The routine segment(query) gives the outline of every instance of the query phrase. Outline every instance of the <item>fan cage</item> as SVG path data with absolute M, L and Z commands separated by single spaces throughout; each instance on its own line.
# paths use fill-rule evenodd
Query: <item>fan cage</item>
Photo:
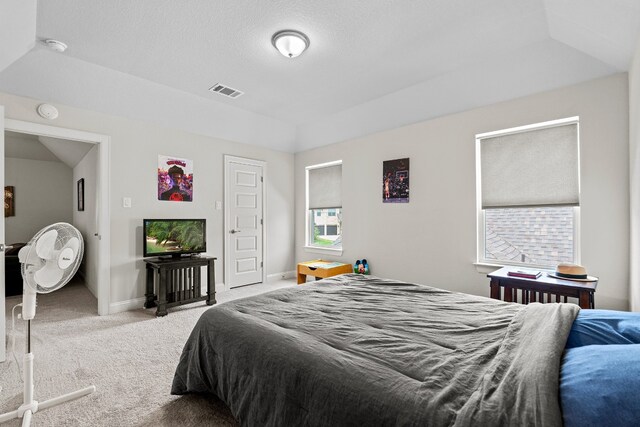
M 44 287 L 33 280 L 33 274 L 38 268 L 32 271 L 28 271 L 32 265 L 21 263 L 21 272 L 24 281 L 39 293 L 50 293 L 60 288 L 69 282 L 75 274 L 83 258 L 84 246 L 84 241 L 81 233 L 75 227 L 68 223 L 60 222 L 45 227 L 35 234 L 28 244 L 29 250 L 26 259 L 31 259 L 31 252 L 35 253 L 35 247 L 36 243 L 41 236 L 52 229 L 57 231 L 58 234 L 54 246 L 54 250 L 59 251 L 75 236 L 80 242 L 78 252 L 72 265 L 65 269 L 62 277 L 53 287 Z

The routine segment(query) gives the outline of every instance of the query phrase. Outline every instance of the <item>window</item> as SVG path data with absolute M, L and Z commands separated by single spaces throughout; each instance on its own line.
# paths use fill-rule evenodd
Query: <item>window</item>
M 307 209 L 307 232 L 306 247 L 334 250 L 342 250 L 342 200 L 341 196 L 342 178 L 342 165 L 340 161 L 306 167 Z
M 478 263 L 525 265 L 541 267 L 554 267 L 561 262 L 579 263 L 578 237 L 579 209 L 579 131 L 577 118 L 567 119 L 493 132 L 476 136 L 478 193 Z
M 312 214 L 311 217 L 313 220 L 312 226 L 314 233 L 310 238 L 312 239 L 310 246 L 325 247 L 337 247 L 341 242 L 337 240 L 340 235 L 340 222 L 338 219 L 340 209 L 336 209 L 333 216 L 326 215 L 326 209 L 315 210 L 316 214 L 319 212 L 324 213 L 324 215 L 316 215 Z
M 326 235 L 329 236 L 337 236 L 338 234 L 338 225 L 327 225 L 326 228 Z

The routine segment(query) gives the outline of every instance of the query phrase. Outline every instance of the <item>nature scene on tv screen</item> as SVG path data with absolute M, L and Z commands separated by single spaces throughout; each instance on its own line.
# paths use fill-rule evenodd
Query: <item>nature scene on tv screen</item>
M 146 234 L 147 253 L 187 252 L 205 251 L 204 221 L 193 220 L 195 221 L 147 221 Z

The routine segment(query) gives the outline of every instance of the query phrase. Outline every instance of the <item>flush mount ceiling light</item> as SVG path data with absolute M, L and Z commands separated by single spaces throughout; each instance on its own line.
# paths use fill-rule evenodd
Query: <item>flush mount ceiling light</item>
M 67 45 L 64 43 L 60 41 L 52 39 L 45 39 L 44 42 L 46 46 L 55 51 L 58 52 L 62 53 L 63 52 L 67 49 Z
M 272 44 L 281 54 L 289 58 L 295 58 L 301 54 L 309 47 L 310 43 L 309 38 L 304 34 L 298 31 L 292 30 L 283 30 L 274 34 L 272 38 Z

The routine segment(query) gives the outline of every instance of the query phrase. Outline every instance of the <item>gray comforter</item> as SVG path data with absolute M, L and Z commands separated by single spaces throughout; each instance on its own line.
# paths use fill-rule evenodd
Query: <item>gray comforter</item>
M 172 385 L 172 394 L 211 392 L 225 402 L 243 426 L 334 426 L 347 425 L 406 426 L 494 425 L 517 426 L 562 424 L 558 395 L 560 360 L 569 331 L 579 308 L 571 304 L 531 304 L 526 306 L 452 292 L 421 285 L 350 274 L 223 304 L 206 311 L 199 320 L 185 346 Z

